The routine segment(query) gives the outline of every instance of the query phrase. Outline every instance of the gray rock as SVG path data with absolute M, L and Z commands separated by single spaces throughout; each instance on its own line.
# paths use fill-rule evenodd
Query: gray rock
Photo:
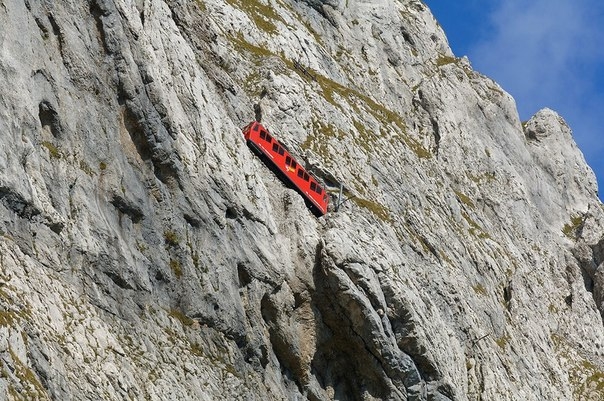
M 603 374 L 604 252 L 604 215 L 594 176 L 573 140 L 571 129 L 554 111 L 544 109 L 522 125 L 513 99 L 491 80 L 473 70 L 468 58 L 455 58 L 440 27 L 422 1 L 387 2 L 202 0 L 197 2 L 94 0 L 87 2 L 4 2 L 0 7 L 0 263 L 0 399 L 123 400 L 521 400 L 600 400 Z M 331 191 L 331 210 L 325 217 L 313 217 L 298 193 L 286 187 L 246 145 L 240 129 L 256 117 Z M 346 200 L 335 211 L 340 187 Z

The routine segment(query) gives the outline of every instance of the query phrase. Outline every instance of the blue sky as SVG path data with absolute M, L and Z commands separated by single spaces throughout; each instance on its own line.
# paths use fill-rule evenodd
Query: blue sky
M 527 120 L 541 108 L 548 107 L 558 112 L 567 122 L 573 131 L 575 139 L 598 178 L 601 198 L 604 194 L 604 2 L 600 0 L 424 0 L 446 33 L 451 47 L 456 56 L 467 55 L 474 69 L 492 78 L 514 97 L 518 107 L 521 120 Z

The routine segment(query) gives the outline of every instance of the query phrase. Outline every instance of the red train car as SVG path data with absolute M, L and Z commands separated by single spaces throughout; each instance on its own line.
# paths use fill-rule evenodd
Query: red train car
M 309 174 L 275 138 L 258 122 L 252 122 L 243 129 L 243 133 L 248 145 L 254 149 L 260 154 L 265 156 L 280 173 L 289 180 L 289 181 L 305 199 L 315 214 L 321 216 L 327 213 L 328 207 L 329 197 L 325 190 L 317 181 L 313 176 Z

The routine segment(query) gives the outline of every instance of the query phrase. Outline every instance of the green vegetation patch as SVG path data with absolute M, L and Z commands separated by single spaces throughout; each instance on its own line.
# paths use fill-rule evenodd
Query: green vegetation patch
M 462 211 L 462 215 L 469 225 L 470 226 L 469 231 L 470 234 L 475 236 L 479 238 L 480 239 L 490 239 L 491 237 L 490 235 L 483 230 L 481 226 L 470 217 L 467 213 L 463 212 Z
M 467 174 L 468 178 L 469 178 L 475 183 L 479 185 L 483 184 L 484 183 L 491 183 L 495 181 L 496 181 L 496 173 L 494 172 L 486 172 L 479 175 L 474 175 L 470 173 Z
M 196 2 L 200 10 L 203 12 L 207 11 L 207 8 L 204 1 L 202 0 L 196 0 Z
M 188 327 L 192 326 L 195 322 L 195 320 L 187 316 L 181 311 L 177 309 L 173 308 L 168 312 L 169 316 L 174 318 L 179 321 L 182 325 Z
M 40 144 L 48 150 L 49 154 L 52 158 L 59 159 L 63 156 L 62 155 L 57 146 L 52 143 L 47 141 L 44 141 Z
M 427 150 L 416 140 L 408 136 L 406 124 L 403 118 L 397 113 L 389 109 L 383 105 L 375 101 L 368 96 L 334 81 L 322 75 L 315 71 L 313 71 L 314 76 L 321 87 L 323 96 L 329 103 L 338 108 L 343 109 L 339 102 L 336 98 L 343 99 L 359 114 L 363 114 L 361 110 L 373 116 L 379 123 L 383 127 L 390 127 L 400 134 L 401 140 L 420 158 L 431 158 L 431 153 Z M 355 126 L 361 135 L 360 138 L 364 144 L 378 136 L 366 129 L 358 129 L 363 123 L 356 121 Z
M 575 239 L 577 238 L 579 229 L 582 227 L 583 223 L 583 217 L 581 216 L 576 216 L 571 218 L 571 222 L 566 224 L 565 225 L 562 230 L 565 236 L 566 236 L 571 239 Z
M 17 399 L 34 400 L 49 399 L 46 390 L 39 380 L 35 373 L 26 365 L 21 361 L 13 350 L 9 347 L 9 351 L 15 368 L 13 372 L 24 387 L 24 391 L 19 393 L 19 397 L 15 398 Z
M 601 366 L 598 366 L 583 357 L 574 350 L 564 337 L 554 333 L 551 338 L 557 353 L 566 363 L 569 381 L 573 389 L 574 399 L 579 400 L 602 400 L 601 396 L 604 392 L 604 371 Z
M 165 231 L 164 232 L 164 240 L 166 244 L 169 247 L 173 247 L 177 246 L 180 242 L 180 238 L 177 233 L 171 230 L 167 230 Z
M 305 140 L 301 145 L 302 149 L 310 149 L 322 158 L 326 162 L 333 159 L 328 146 L 330 139 L 335 139 L 342 140 L 346 135 L 343 131 L 339 130 L 335 125 L 328 123 L 324 123 L 318 119 L 313 119 L 312 126 L 312 130 L 309 130 L 309 133 Z
M 453 261 L 449 258 L 447 254 L 446 255 L 443 251 L 439 251 L 440 258 L 449 264 L 449 265 L 454 266 L 454 265 Z
M 92 176 L 95 174 L 93 170 L 84 160 L 80 160 L 79 162 L 79 166 L 81 170 L 85 173 L 90 176 Z
M 355 197 L 351 200 L 357 204 L 357 205 L 370 211 L 377 217 L 381 220 L 388 223 L 392 222 L 392 218 L 389 209 L 379 203 L 361 198 Z
M 458 58 L 447 56 L 441 55 L 436 61 L 436 65 L 439 67 L 450 64 L 456 63 L 460 60 Z
M 19 318 L 18 314 L 13 312 L 7 311 L 0 311 L 0 326 L 3 327 L 10 327 L 14 325 L 15 321 L 19 319 Z
M 245 91 L 249 94 L 255 96 L 260 96 L 262 89 L 261 82 L 262 84 L 262 76 L 258 70 L 255 70 L 248 74 L 245 78 L 242 83 Z
M 229 35 L 228 37 L 235 51 L 239 53 L 244 53 L 248 55 L 246 58 L 252 61 L 256 67 L 248 74 L 246 76 L 241 83 L 244 90 L 251 96 L 259 96 L 262 89 L 262 73 L 263 69 L 261 67 L 262 62 L 271 57 L 278 57 L 284 59 L 283 55 L 279 55 L 264 47 L 248 42 L 240 32 L 235 35 Z
M 487 291 L 485 287 L 481 284 L 477 284 L 472 287 L 475 293 L 479 295 L 485 296 L 487 295 Z
M 455 193 L 458 199 L 465 205 L 471 208 L 475 208 L 475 205 L 471 199 L 466 195 L 460 192 L 461 191 L 454 190 Z
M 415 153 L 418 158 L 431 158 L 432 154 L 418 141 L 408 135 L 405 121 L 400 115 L 355 89 L 350 88 L 334 81 L 314 70 L 306 67 L 306 74 L 299 70 L 293 61 L 288 59 L 282 54 L 277 54 L 266 48 L 248 42 L 241 33 L 229 37 L 235 51 L 248 53 L 254 58 L 257 65 L 269 57 L 279 57 L 289 70 L 296 72 L 299 76 L 306 80 L 312 79 L 319 84 L 323 98 L 329 103 L 340 110 L 345 111 L 340 102 L 344 101 L 349 105 L 359 114 L 369 113 L 380 125 L 382 130 L 379 135 L 365 128 L 365 124 L 359 121 L 354 121 L 355 129 L 359 132 L 358 141 L 365 145 L 373 140 L 379 139 L 385 128 L 389 127 L 396 132 L 403 142 Z M 245 89 L 250 93 L 254 93 L 258 91 L 262 77 L 259 72 L 253 72 L 246 77 L 244 84 Z M 316 132 L 324 132 L 329 136 L 341 138 L 345 134 L 334 126 L 314 122 Z M 308 138 L 304 146 L 309 149 L 317 136 Z M 243 0 L 227 0 L 231 2 L 239 2 Z
M 503 350 L 505 350 L 511 339 L 512 338 L 508 335 L 503 335 L 505 336 L 500 337 L 497 339 L 495 341 L 499 347 Z
M 26 321 L 31 318 L 31 309 L 28 307 L 21 307 L 21 309 L 17 311 L 5 310 L 0 310 L 0 327 L 14 327 L 17 323 L 22 321 Z M 4 288 L 0 288 L 0 296 L 3 300 L 8 302 L 14 305 L 14 300 L 17 295 L 13 295 L 6 292 Z
M 235 35 L 231 35 L 228 37 L 231 42 L 234 46 L 235 50 L 239 52 L 246 52 L 257 58 L 259 61 L 268 57 L 277 56 L 272 51 L 264 47 L 259 46 L 251 43 L 246 40 L 240 32 Z
M 180 262 L 179 261 L 175 259 L 171 259 L 169 264 L 172 271 L 177 278 L 181 278 L 183 274 L 182 266 Z
M 263 31 L 270 34 L 277 34 L 278 30 L 275 24 L 276 21 L 285 22 L 281 16 L 275 12 L 275 10 L 270 5 L 258 0 L 226 0 L 230 5 L 241 10 L 246 13 L 258 28 Z
M 582 369 L 587 378 L 583 384 L 579 387 L 580 392 L 584 392 L 588 391 L 593 392 L 599 394 L 604 394 L 604 372 L 592 363 L 586 360 L 584 360 L 581 364 Z

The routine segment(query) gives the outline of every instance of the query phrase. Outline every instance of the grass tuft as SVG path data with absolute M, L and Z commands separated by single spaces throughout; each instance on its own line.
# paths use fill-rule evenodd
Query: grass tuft
M 57 146 L 47 141 L 45 141 L 40 144 L 47 149 L 51 157 L 57 159 L 61 159 L 62 155 Z
M 166 244 L 169 247 L 173 247 L 177 246 L 180 242 L 180 238 L 177 233 L 171 230 L 167 230 L 165 231 L 164 232 L 164 240 Z
M 175 259 L 171 259 L 169 264 L 172 271 L 177 278 L 181 278 L 183 274 L 181 263 L 177 260 Z

